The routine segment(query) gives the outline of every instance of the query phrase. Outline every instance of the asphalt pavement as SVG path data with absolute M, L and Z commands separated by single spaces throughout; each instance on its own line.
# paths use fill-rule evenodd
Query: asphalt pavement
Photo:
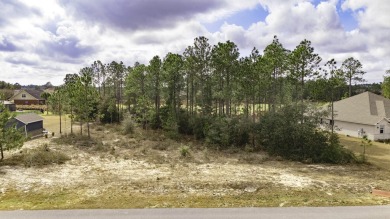
M 390 206 L 360 206 L 358 207 L 292 207 L 270 208 L 215 208 L 211 209 L 207 208 L 203 209 L 199 208 L 159 209 L 99 209 L 77 210 L 28 210 L 6 211 L 0 211 L 0 219 L 47 219 L 51 218 L 60 219 L 123 219 L 127 218 L 136 219 L 209 219 L 297 219 L 390 219 Z

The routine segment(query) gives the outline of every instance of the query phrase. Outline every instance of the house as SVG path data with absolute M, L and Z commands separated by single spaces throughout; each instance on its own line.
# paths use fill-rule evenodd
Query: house
M 9 125 L 16 126 L 17 129 L 22 131 L 25 135 L 27 137 L 33 137 L 37 136 L 42 135 L 43 127 L 43 118 L 34 113 L 29 113 L 27 114 L 22 114 L 15 117 L 11 119 L 8 123 Z
M 379 140 L 390 139 L 390 100 L 382 96 L 369 92 L 365 92 L 339 101 L 334 102 L 334 121 L 331 120 L 330 115 L 324 122 L 327 124 L 334 124 L 335 131 L 341 134 L 357 137 L 361 137 L 366 135 L 368 139 L 375 140 Z
M 15 91 L 14 95 L 10 98 L 10 101 L 12 101 L 17 105 L 45 105 L 45 99 L 41 97 L 41 93 L 42 95 L 43 91 L 39 90 L 21 89 L 23 90 L 19 90 Z
M 7 101 L 0 101 L 0 103 L 4 104 L 5 108 L 6 108 L 11 112 L 16 111 L 16 106 L 13 102 Z

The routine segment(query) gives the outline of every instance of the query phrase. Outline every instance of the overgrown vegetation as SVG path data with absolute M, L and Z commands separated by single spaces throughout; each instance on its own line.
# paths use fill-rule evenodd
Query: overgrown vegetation
M 125 133 L 125 135 L 134 133 L 135 126 L 134 122 L 129 114 L 128 116 L 126 116 L 124 120 L 122 122 L 122 131 L 124 135 Z
M 37 167 L 41 167 L 53 164 L 62 164 L 71 159 L 66 153 L 53 149 L 46 143 L 35 148 L 33 149 L 25 149 L 14 155 L 4 160 L 0 165 L 9 166 L 14 166 Z
M 257 136 L 260 147 L 264 148 L 270 155 L 281 156 L 285 158 L 300 161 L 309 162 L 344 163 L 354 162 L 355 158 L 353 154 L 345 149 L 341 146 L 337 135 L 328 131 L 318 129 L 315 116 L 309 116 L 306 114 L 302 117 L 299 107 L 287 106 L 274 113 L 269 113 L 265 115 L 257 126 L 258 131 Z
M 71 158 L 64 153 L 60 151 L 53 150 L 46 144 L 45 144 L 35 149 L 27 150 L 27 151 L 23 153 L 23 161 L 25 166 L 28 167 L 39 167 L 52 164 L 62 164 L 69 160 Z
M 304 39 L 291 51 L 285 48 L 276 35 L 264 49 L 262 55 L 256 47 L 249 56 L 240 58 L 239 48 L 234 42 L 228 41 L 211 45 L 206 37 L 201 36 L 194 39 L 194 43 L 186 48 L 183 54 L 168 53 L 165 57 L 154 56 L 147 65 L 136 62 L 133 66 L 126 66 L 121 62 L 114 61 L 106 64 L 96 60 L 91 66 L 82 68 L 78 74 L 69 74 L 64 78 L 65 83 L 50 98 L 52 108 L 61 115 L 62 111 L 70 114 L 71 122 L 78 121 L 81 125 L 80 134 L 83 134 L 82 124 L 86 122 L 90 138 L 89 122 L 114 123 L 123 123 L 123 134 L 132 133 L 134 125 L 132 121 L 137 122 L 144 129 L 163 129 L 167 137 L 177 140 L 183 135 L 191 135 L 210 146 L 222 149 L 231 148 L 265 150 L 269 153 L 289 159 L 311 162 L 343 163 L 352 161 L 353 157 L 343 149 L 335 135 L 318 129 L 316 121 L 308 121 L 304 104 L 307 100 L 331 102 L 353 94 L 352 83 L 361 81 L 364 74 L 361 63 L 352 57 L 345 60 L 340 65 L 332 58 L 322 67 L 322 58 L 317 53 L 309 40 Z M 125 113 L 130 113 L 133 119 L 124 118 Z

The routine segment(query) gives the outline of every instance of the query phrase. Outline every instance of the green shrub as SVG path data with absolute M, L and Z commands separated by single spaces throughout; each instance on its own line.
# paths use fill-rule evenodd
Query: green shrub
M 164 121 L 163 126 L 163 128 L 166 132 L 166 136 L 171 139 L 176 140 L 180 138 L 180 136 L 178 132 L 178 127 L 177 122 L 174 117 L 169 117 L 168 119 Z
M 150 120 L 150 127 L 155 130 L 157 129 L 161 129 L 162 127 L 162 121 L 160 116 L 156 116 L 158 115 L 154 112 L 152 112 L 150 116 L 151 117 Z
M 189 135 L 193 135 L 193 128 L 191 122 L 190 117 L 184 110 L 180 110 L 180 112 L 178 118 L 178 132 L 181 134 Z
M 180 155 L 183 157 L 188 157 L 190 154 L 190 148 L 187 146 L 181 146 L 179 150 L 180 151 Z
M 256 128 L 258 141 L 261 145 L 270 155 L 279 156 L 288 159 L 300 161 L 317 163 L 321 162 L 332 163 L 343 163 L 354 162 L 355 159 L 352 153 L 343 148 L 340 144 L 337 135 L 317 128 L 317 124 L 313 121 L 318 121 L 317 119 L 309 117 L 306 112 L 303 117 L 301 111 L 302 108 L 298 106 L 286 106 L 276 112 L 270 112 L 263 116 Z
M 230 144 L 229 138 L 229 134 L 230 130 L 229 129 L 229 123 L 227 119 L 223 118 L 215 117 L 213 121 L 209 126 L 206 133 L 206 141 L 207 143 L 217 145 L 225 148 L 229 146 Z
M 234 145 L 233 146 L 242 148 L 246 146 L 249 142 L 249 134 L 252 128 L 252 123 L 250 120 L 244 119 L 234 118 L 230 120 L 229 125 L 229 141 L 230 145 Z
M 200 140 L 205 139 L 206 135 L 207 132 L 212 119 L 210 117 L 202 116 L 197 117 L 195 116 L 190 120 L 191 128 L 192 126 L 193 133 L 196 139 Z
M 227 148 L 230 146 L 243 148 L 247 144 L 249 143 L 249 132 L 251 128 L 251 122 L 246 120 L 242 120 L 238 118 L 215 117 L 212 122 L 209 126 L 206 133 L 206 142 L 217 145 L 223 148 Z
M 113 98 L 109 97 L 107 97 L 101 101 L 98 106 L 98 110 L 100 121 L 103 123 L 115 123 L 119 122 L 118 118 L 121 119 Z

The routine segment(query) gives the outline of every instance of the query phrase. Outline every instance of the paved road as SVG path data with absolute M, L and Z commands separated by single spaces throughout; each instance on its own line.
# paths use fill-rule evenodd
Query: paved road
M 126 218 L 137 219 L 187 219 L 235 219 L 239 218 L 248 219 L 306 219 L 368 219 L 390 219 L 390 206 L 372 206 L 370 207 L 323 207 L 279 208 L 257 208 L 201 209 L 140 209 L 118 210 L 62 210 L 14 211 L 0 211 L 0 219 L 46 219 L 50 218 L 61 219 L 75 219 L 79 218 L 88 219 L 122 219 Z

